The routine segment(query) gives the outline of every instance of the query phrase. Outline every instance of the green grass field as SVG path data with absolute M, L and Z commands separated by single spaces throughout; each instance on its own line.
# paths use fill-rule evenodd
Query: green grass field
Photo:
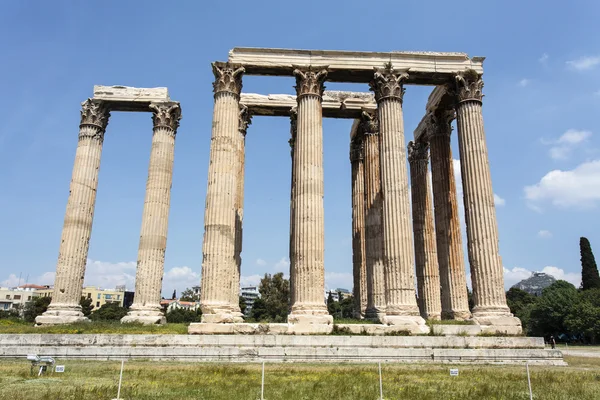
M 249 400 L 260 399 L 261 366 L 257 364 L 221 364 L 129 361 L 125 363 L 121 398 L 128 400 L 162 399 Z M 462 399 L 501 399 L 506 400 L 529 399 L 525 366 L 388 365 L 383 364 L 383 387 L 385 399 Z M 0 365 L 0 399 L 18 400 L 59 399 L 65 400 L 111 399 L 116 398 L 120 361 L 59 361 L 67 367 L 65 373 L 48 374 L 40 378 L 30 376 L 29 363 L 25 360 L 4 360 Z M 379 395 L 377 365 L 340 365 L 266 364 L 265 400 L 310 400 L 377 400 Z M 553 400 L 565 399 L 590 400 L 600 398 L 600 359 L 566 357 L 569 367 L 553 367 L 531 366 L 534 399 Z M 449 377 L 450 367 L 459 367 L 459 377 Z

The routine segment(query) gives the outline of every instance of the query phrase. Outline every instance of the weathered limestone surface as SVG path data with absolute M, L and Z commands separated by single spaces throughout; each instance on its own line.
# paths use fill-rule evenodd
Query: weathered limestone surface
M 327 65 L 329 73 L 327 79 L 331 81 L 367 83 L 371 80 L 374 68 L 379 68 L 387 63 L 392 63 L 397 70 L 410 70 L 410 76 L 406 78 L 406 83 L 417 84 L 445 84 L 458 72 L 467 69 L 471 69 L 483 74 L 483 63 L 484 57 L 469 57 L 464 53 L 422 52 L 371 52 L 287 49 L 255 48 L 237 48 L 231 49 L 229 56 L 229 62 L 244 64 L 247 74 L 254 75 L 283 75 L 292 76 L 295 67 L 299 66 L 306 67 L 313 65 Z
M 153 103 L 167 103 L 171 102 L 167 88 L 163 87 L 157 88 L 141 88 L 122 86 L 110 86 L 94 85 L 94 100 L 102 100 L 111 111 L 151 111 L 150 105 Z
M 461 163 L 467 232 L 469 261 L 471 268 L 474 301 L 473 320 L 482 325 L 509 326 L 520 326 L 520 321 L 511 314 L 506 302 L 504 289 L 503 268 L 500 260 L 498 244 L 498 234 L 490 170 L 482 114 L 482 94 L 483 82 L 476 72 L 469 71 L 456 76 L 457 114 L 457 122 Z
M 414 238 L 415 258 L 420 311 L 423 318 L 428 319 L 439 320 L 441 315 L 440 280 L 432 212 L 431 195 L 428 174 L 428 147 L 426 143 L 410 141 L 408 147 L 408 157 L 410 166 L 411 180 L 412 208 Z
M 153 121 L 154 129 L 143 213 L 137 264 L 135 294 L 134 301 L 127 315 L 121 319 L 122 323 L 139 322 L 147 324 L 160 324 L 167 323 L 160 304 L 168 228 L 168 223 L 174 154 L 175 137 L 181 115 L 181 109 L 179 103 L 154 103 L 150 106 L 153 111 Z
M 408 74 L 404 72 L 396 72 L 389 63 L 384 69 L 377 70 L 370 85 L 375 94 L 378 105 L 378 112 L 381 140 L 380 155 L 383 204 L 383 218 L 384 266 L 386 294 L 386 315 L 384 319 L 386 324 L 415 326 L 427 331 L 424 319 L 420 315 L 415 296 L 414 283 L 414 269 L 413 240 L 409 198 L 402 106 L 404 90 L 402 83 L 408 79 Z
M 215 99 L 205 215 L 205 229 L 203 245 L 203 254 L 201 292 L 202 322 L 219 323 L 242 322 L 237 300 L 233 304 L 231 297 L 234 290 L 231 285 L 239 285 L 233 279 L 237 273 L 237 264 L 235 259 L 236 239 L 237 194 L 239 173 L 238 141 L 239 137 L 239 95 L 241 91 L 243 68 L 235 65 L 213 63 L 213 70 L 215 77 L 214 87 Z
M 471 314 L 469 310 L 463 249 L 458 210 L 452 153 L 450 144 L 451 122 L 454 117 L 454 111 L 445 111 L 441 110 L 432 115 L 431 121 L 427 136 L 430 143 L 432 180 L 435 215 L 435 225 L 442 296 L 442 319 L 448 319 L 465 320 L 470 318 Z
M 351 140 L 350 149 L 350 154 L 352 181 L 352 239 L 353 261 L 353 292 L 355 311 L 355 316 L 359 318 L 364 318 L 367 305 L 366 248 L 365 237 L 365 192 L 364 149 L 363 136 L 361 135 Z
M 359 118 L 362 110 L 376 110 L 376 105 L 372 93 L 355 92 L 333 91 L 324 91 L 322 99 L 322 103 L 323 117 L 340 118 Z M 258 94 L 242 93 L 241 95 L 240 104 L 247 106 L 253 115 L 278 116 L 288 116 L 291 108 L 296 107 L 297 103 L 296 95 L 277 94 L 263 95 Z
M 385 315 L 386 300 L 385 295 L 384 263 L 383 256 L 383 202 L 381 188 L 380 163 L 380 145 L 379 124 L 377 114 L 366 112 L 362 116 L 358 129 L 364 137 L 365 204 L 365 240 L 367 280 L 367 305 L 365 315 L 367 319 L 381 321 Z
M 294 145 L 294 166 L 295 182 L 293 205 L 294 212 L 293 235 L 294 275 L 293 279 L 294 302 L 287 322 L 308 325 L 331 324 L 333 319 L 328 313 L 324 300 L 324 257 L 323 156 L 322 119 L 321 97 L 324 89 L 323 83 L 327 74 L 326 68 L 295 70 L 297 98 L 297 133 Z
M 293 305 L 295 301 L 294 283 L 293 280 L 295 275 L 294 252 L 294 235 L 295 231 L 294 226 L 294 193 L 296 185 L 296 181 L 294 157 L 294 150 L 297 133 L 297 108 L 295 105 L 290 112 L 290 137 L 289 141 L 291 158 L 291 177 L 290 200 L 290 236 L 289 249 L 290 271 L 290 302 L 289 306 Z
M 0 358 L 24 358 L 28 354 L 48 355 L 65 359 L 147 359 L 156 360 L 254 362 L 261 361 L 327 362 L 397 362 L 522 364 L 526 362 L 541 365 L 566 365 L 560 350 L 545 350 L 542 338 L 473 337 L 379 336 L 286 335 L 274 334 L 280 324 L 270 324 L 268 334 L 238 335 L 225 334 L 203 335 L 25 335 L 0 335 Z M 218 324 L 224 328 L 235 328 L 237 324 Z M 379 328 L 383 326 L 371 325 Z
M 58 259 L 52 301 L 45 313 L 36 318 L 36 324 L 61 324 L 87 320 L 81 311 L 80 300 L 85 271 L 93 220 L 100 163 L 104 135 L 109 117 L 109 112 L 103 101 L 89 99 L 82 103 L 81 120 L 78 143 L 70 186 L 70 190 L 64 222 Z

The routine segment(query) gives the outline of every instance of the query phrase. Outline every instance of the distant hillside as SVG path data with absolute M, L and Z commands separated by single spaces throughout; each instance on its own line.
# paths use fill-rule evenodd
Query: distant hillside
M 527 278 L 512 286 L 525 291 L 533 295 L 537 296 L 541 295 L 543 289 L 553 284 L 556 280 L 553 276 L 545 273 L 534 272 L 532 276 Z

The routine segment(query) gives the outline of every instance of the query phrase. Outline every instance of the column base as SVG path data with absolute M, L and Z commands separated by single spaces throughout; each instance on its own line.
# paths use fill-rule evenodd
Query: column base
M 476 324 L 482 326 L 482 333 L 496 334 L 517 335 L 522 334 L 522 325 L 520 320 L 511 313 L 507 307 L 475 307 L 473 311 L 473 320 Z
M 36 326 L 45 325 L 52 325 L 69 324 L 81 322 L 89 322 L 89 320 L 81 311 L 81 306 L 77 305 L 75 306 L 58 304 L 55 306 L 50 306 L 46 312 L 41 315 L 37 316 L 35 320 Z
M 229 303 L 216 303 L 210 304 L 205 303 L 201 304 L 202 314 L 201 322 L 204 323 L 215 324 L 238 323 L 242 323 L 244 322 L 242 313 Z
M 440 317 L 444 320 L 451 320 L 464 321 L 469 320 L 473 317 L 469 311 L 448 311 L 446 312 L 442 312 Z
M 166 324 L 166 317 L 162 312 L 155 309 L 151 310 L 131 309 L 126 316 L 121 319 L 121 323 L 141 323 L 145 325 Z
M 426 314 L 422 314 L 422 317 L 426 320 L 433 320 L 437 321 L 441 320 L 441 315 L 440 313 L 436 313 L 428 314 L 424 313 Z
M 408 331 L 413 334 L 418 334 L 429 333 L 429 328 L 426 323 L 424 319 L 420 316 L 386 315 L 382 321 L 383 324 L 393 326 L 398 329 L 393 330 L 404 330 Z
M 365 319 L 371 320 L 372 321 L 381 322 L 386 315 L 385 311 L 385 307 L 381 307 L 383 308 L 374 308 L 368 309 L 366 310 Z

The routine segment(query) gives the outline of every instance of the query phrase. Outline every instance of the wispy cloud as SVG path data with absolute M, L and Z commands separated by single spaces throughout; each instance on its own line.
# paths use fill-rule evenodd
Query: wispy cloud
M 552 146 L 549 150 L 549 156 L 555 160 L 564 160 L 569 159 L 574 149 L 579 145 L 585 142 L 587 142 L 592 135 L 592 132 L 585 130 L 569 129 L 557 139 L 553 140 L 540 140 L 543 144 Z
M 529 86 L 528 85 L 532 82 L 529 79 L 523 78 L 518 82 L 518 86 L 523 87 Z
M 549 57 L 550 56 L 546 53 L 543 53 L 541 57 L 538 60 L 541 64 L 546 65 L 548 61 Z
M 541 238 L 548 239 L 546 238 L 550 238 L 554 235 L 551 234 L 553 233 L 548 230 L 540 230 L 539 232 L 538 230 L 537 236 Z
M 569 68 L 574 70 L 581 71 L 589 70 L 594 68 L 600 64 L 600 56 L 583 56 L 577 59 L 568 61 L 566 63 Z

